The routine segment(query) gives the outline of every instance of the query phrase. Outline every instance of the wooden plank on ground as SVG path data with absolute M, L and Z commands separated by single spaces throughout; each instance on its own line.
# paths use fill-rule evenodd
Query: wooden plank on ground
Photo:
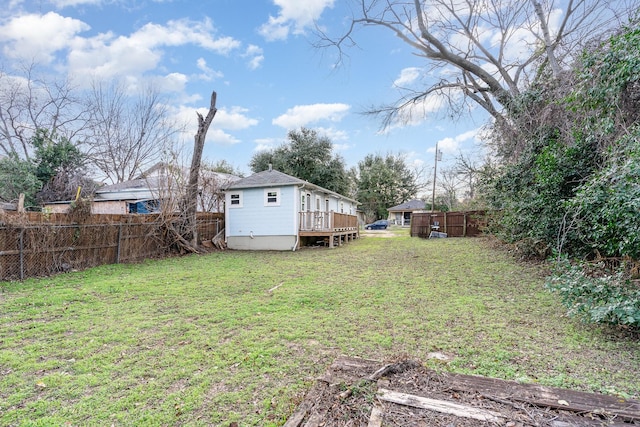
M 521 384 L 516 382 L 470 375 L 442 373 L 442 379 L 449 389 L 464 392 L 476 392 L 490 399 L 519 402 L 544 408 L 554 408 L 559 410 L 558 417 L 551 423 L 556 427 L 563 427 L 575 425 L 588 426 L 600 426 L 604 423 L 610 427 L 627 425 L 631 423 L 640 424 L 640 401 L 618 397 L 542 386 L 535 384 Z M 286 423 L 284 427 L 301 427 L 306 422 L 310 426 L 321 425 L 322 421 L 316 415 L 326 416 L 327 408 L 318 407 L 319 390 L 345 383 L 350 384 L 368 377 L 375 377 L 376 372 L 382 374 L 390 365 L 381 366 L 383 362 L 343 356 L 336 359 L 322 377 L 317 380 L 323 384 L 318 384 L 310 390 L 305 399 Z M 383 408 L 374 406 L 371 413 L 368 427 L 381 427 L 384 416 Z M 393 393 L 403 397 L 388 401 L 396 403 L 416 402 L 426 398 L 381 389 L 382 394 Z M 462 412 L 484 411 L 495 412 L 445 401 L 437 401 L 448 404 L 462 406 Z M 490 416 L 501 417 L 497 412 Z M 424 409 L 435 410 L 432 406 Z M 456 413 L 452 415 L 465 416 Z
M 378 404 L 374 404 L 367 427 L 381 427 L 384 416 L 383 408 L 381 408 Z
M 351 373 L 366 370 L 370 371 L 376 369 L 383 362 L 353 357 L 343 356 L 336 359 L 329 368 L 319 380 L 323 381 L 329 384 L 337 384 L 346 380 L 354 379 Z
M 456 416 L 484 421 L 497 422 L 505 419 L 500 413 L 493 411 L 482 409 L 441 400 L 428 398 L 420 396 L 397 392 L 380 388 L 378 391 L 378 398 L 385 401 L 413 407 L 421 409 L 425 409 Z
M 576 391 L 533 384 L 521 384 L 514 381 L 508 381 L 478 376 L 447 373 L 445 376 L 451 388 L 458 391 L 476 391 L 484 395 L 524 402 L 543 407 L 548 407 L 566 411 L 592 413 L 613 416 L 627 420 L 640 420 L 640 401 L 613 396 Z
M 321 427 L 323 424 L 323 416 L 317 412 L 314 412 L 309 418 L 307 422 L 304 425 L 304 427 Z
M 300 424 L 304 419 L 307 414 L 307 406 L 303 403 L 287 420 L 283 427 L 299 427 Z

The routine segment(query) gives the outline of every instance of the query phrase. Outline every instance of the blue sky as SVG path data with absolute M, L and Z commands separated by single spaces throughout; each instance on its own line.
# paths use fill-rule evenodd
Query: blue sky
M 195 110 L 205 112 L 212 89 L 218 92 L 218 113 L 209 131 L 204 153 L 206 160 L 224 159 L 247 173 L 248 163 L 254 152 L 284 143 L 288 131 L 303 126 L 319 130 L 333 141 L 337 153 L 343 156 L 348 166 L 354 166 L 368 154 L 403 153 L 411 164 L 432 169 L 435 145 L 439 142 L 445 164 L 460 150 L 476 150 L 478 129 L 484 124 L 485 116 L 480 114 L 457 121 L 449 121 L 435 111 L 428 117 L 382 132 L 379 119 L 361 114 L 367 107 L 395 101 L 400 96 L 393 84 L 415 77 L 415 67 L 424 67 L 424 61 L 412 55 L 409 47 L 387 32 L 374 28 L 358 31 L 358 46 L 347 51 L 349 58 L 342 66 L 335 68 L 336 51 L 312 48 L 314 21 L 332 35 L 340 34 L 349 22 L 349 2 L 342 0 L 217 0 L 200 1 L 178 0 L 153 1 L 83 0 L 10 0 L 0 13 L 0 62 L 5 72 L 21 61 L 35 61 L 52 72 L 68 74 L 79 85 L 88 84 L 91 78 L 123 79 L 132 87 L 150 81 L 166 95 L 174 115 L 189 123 L 189 130 L 183 141 L 190 146 L 197 126 Z

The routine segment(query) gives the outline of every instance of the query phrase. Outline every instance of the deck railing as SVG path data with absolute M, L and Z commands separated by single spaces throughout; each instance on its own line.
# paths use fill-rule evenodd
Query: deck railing
M 300 231 L 325 231 L 327 232 L 349 230 L 357 230 L 358 226 L 357 216 L 339 213 L 331 211 L 332 212 L 320 211 L 308 211 L 306 212 L 300 212 Z

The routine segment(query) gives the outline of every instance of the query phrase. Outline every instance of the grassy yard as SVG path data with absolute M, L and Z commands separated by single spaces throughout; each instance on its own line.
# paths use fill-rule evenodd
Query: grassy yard
M 383 360 L 405 356 L 417 359 L 433 368 L 633 397 L 640 396 L 640 342 L 609 330 L 581 324 L 567 318 L 555 297 L 543 290 L 543 271 L 537 266 L 518 264 L 503 252 L 492 250 L 483 239 L 412 239 L 397 230 L 394 238 L 366 237 L 336 249 L 307 249 L 296 252 L 224 252 L 126 265 L 116 265 L 21 283 L 0 283 L 0 425 L 42 426 L 63 425 L 230 425 L 282 425 L 311 385 L 336 356 L 343 354 Z M 426 358 L 428 353 L 437 351 L 450 356 L 449 362 Z

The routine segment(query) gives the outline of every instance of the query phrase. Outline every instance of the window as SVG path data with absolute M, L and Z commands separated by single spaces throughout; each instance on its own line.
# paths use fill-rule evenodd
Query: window
M 340 213 L 344 213 L 344 203 L 341 202 L 340 205 Z
M 279 206 L 280 204 L 280 189 L 265 189 L 264 194 L 264 202 L 265 206 Z
M 316 197 L 316 211 L 320 211 L 321 209 L 321 201 L 320 197 Z
M 303 211 L 304 213 L 305 207 L 305 196 L 303 193 L 301 196 L 301 211 Z
M 241 208 L 243 203 L 242 196 L 242 192 L 236 192 L 234 193 L 230 193 L 229 198 L 229 202 L 230 208 Z

